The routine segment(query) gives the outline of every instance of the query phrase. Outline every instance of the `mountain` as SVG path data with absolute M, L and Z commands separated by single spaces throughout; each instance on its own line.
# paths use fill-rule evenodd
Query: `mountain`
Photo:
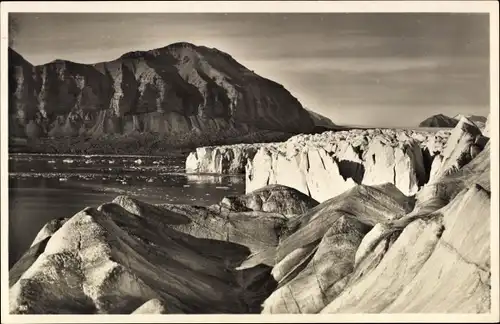
M 454 118 L 449 117 L 442 114 L 437 114 L 439 115 L 434 115 L 426 119 L 419 124 L 419 127 L 448 127 L 450 128 L 454 127 L 458 124 L 458 120 Z
M 312 111 L 306 108 L 316 127 L 321 127 L 327 129 L 336 129 L 340 128 L 339 126 L 335 124 L 328 118 L 318 113 Z
M 291 134 L 312 132 L 315 125 L 313 119 L 296 98 L 281 85 L 258 75 L 240 64 L 229 55 L 216 49 L 185 43 L 176 43 L 159 49 L 130 52 L 112 61 L 93 64 L 83 64 L 62 60 L 56 60 L 43 65 L 34 66 L 9 47 L 9 137 L 37 139 L 49 138 L 53 140 L 64 137 L 87 138 L 98 141 L 108 137 L 121 137 L 147 135 L 162 137 L 176 144 L 205 142 L 205 144 L 223 142 L 227 138 L 270 132 L 282 134 Z

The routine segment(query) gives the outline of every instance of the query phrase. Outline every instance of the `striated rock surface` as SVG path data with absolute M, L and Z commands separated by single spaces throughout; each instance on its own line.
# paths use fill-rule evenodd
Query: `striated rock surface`
M 68 219 L 69 218 L 61 218 L 59 219 L 55 219 L 50 221 L 40 230 L 35 238 L 32 243 L 31 246 L 32 247 L 36 245 L 46 239 L 52 236 Z
M 215 141 L 219 133 L 229 136 L 241 136 L 256 132 L 269 131 L 296 133 L 313 131 L 315 125 L 310 115 L 292 95 L 281 85 L 259 76 L 237 62 L 229 55 L 216 49 L 185 43 L 176 43 L 159 49 L 126 53 L 114 61 L 91 64 L 82 64 L 62 60 L 58 60 L 39 66 L 33 66 L 13 50 L 9 48 L 9 134 L 13 137 L 98 137 L 106 135 L 158 134 L 189 145 L 210 137 Z
M 219 241 L 231 242 L 247 248 L 253 253 L 270 247 L 274 247 L 278 245 L 281 229 L 285 225 L 286 217 L 278 213 L 269 213 L 258 211 L 233 212 L 220 205 L 215 205 L 207 207 L 171 204 L 151 205 L 126 196 L 119 196 L 113 202 L 122 207 L 117 209 L 110 205 L 105 205 L 101 208 L 114 208 L 109 212 L 118 215 L 124 210 L 137 216 L 150 218 L 160 221 L 166 216 L 171 220 L 165 226 L 196 237 L 211 240 L 215 243 Z
M 278 287 L 263 304 L 263 313 L 473 313 L 486 313 L 491 311 L 490 290 L 490 206 L 489 143 L 485 149 L 469 163 L 456 172 L 443 177 L 437 182 L 426 185 L 418 195 L 415 207 L 404 207 L 404 196 L 400 194 L 400 206 L 391 203 L 395 209 L 385 217 L 365 218 L 385 209 L 382 197 L 372 196 L 369 200 L 372 207 L 364 212 L 353 204 L 338 209 L 351 211 L 338 217 L 338 212 L 328 212 L 328 217 L 319 222 L 311 239 L 302 240 L 296 236 L 315 221 L 315 217 L 302 217 L 298 229 L 290 229 L 293 233 L 280 243 L 272 274 L 278 282 Z M 329 201 L 352 199 L 362 206 L 368 201 L 351 192 L 347 192 Z M 395 196 L 389 185 L 378 189 L 388 197 Z M 310 211 L 316 210 L 329 202 L 324 202 Z M 373 187 L 360 187 L 372 191 Z
M 221 201 L 221 205 L 233 211 L 241 212 L 244 211 L 260 211 L 283 214 L 284 215 L 295 215 L 304 213 L 313 207 L 317 206 L 318 202 L 306 195 L 292 188 L 280 185 L 271 185 L 266 187 L 259 189 L 245 195 L 235 196 L 227 196 Z
M 270 235 L 263 230 L 267 223 L 258 217 L 252 220 L 249 213 L 224 220 L 226 224 L 191 208 L 190 218 L 164 206 L 153 206 L 122 196 L 111 203 L 96 208 L 87 208 L 70 218 L 48 238 L 34 246 L 30 250 L 44 243 L 34 261 L 24 269 L 15 279 L 11 269 L 10 312 L 14 314 L 57 313 L 108 313 L 112 314 L 141 313 L 252 313 L 260 310 L 260 303 L 275 287 L 269 267 L 261 266 L 240 270 L 234 269 L 251 251 L 243 245 L 253 246 L 277 244 L 276 231 L 274 239 L 265 239 Z M 239 235 L 250 236 L 240 240 L 243 244 L 230 243 Z M 259 228 L 253 231 L 248 227 L 250 222 Z M 272 230 L 280 231 L 273 222 Z M 189 232 L 200 235 L 196 237 L 183 232 Z M 252 245 L 253 237 L 260 242 Z M 237 234 L 246 226 L 244 233 Z
M 293 269 L 286 275 L 282 277 L 280 282 L 289 281 L 279 286 L 263 304 L 263 313 L 315 313 L 324 308 L 327 301 L 338 293 L 336 285 L 348 272 L 352 271 L 352 260 L 359 244 L 367 230 L 368 226 L 355 218 L 343 215 L 335 221 L 324 235 L 316 248 L 314 255 L 301 272 L 293 276 Z
M 487 139 L 483 138 L 480 129 L 472 122 L 463 116 L 462 118 L 452 132 L 443 150 L 438 157 L 437 156 L 433 162 L 430 173 L 431 174 L 430 181 L 434 181 L 440 177 L 448 173 L 454 172 L 472 160 L 483 148 Z

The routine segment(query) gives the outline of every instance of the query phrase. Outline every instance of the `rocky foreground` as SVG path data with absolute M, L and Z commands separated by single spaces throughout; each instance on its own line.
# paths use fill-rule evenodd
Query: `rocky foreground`
M 42 229 L 30 248 L 10 271 L 10 312 L 15 314 L 56 313 L 131 314 L 202 313 L 486 313 L 491 311 L 490 290 L 490 143 L 463 119 L 445 141 L 419 140 L 419 134 L 409 135 L 390 131 L 352 133 L 350 138 L 335 142 L 325 142 L 324 138 L 349 136 L 344 132 L 296 138 L 286 143 L 257 148 L 254 156 L 247 155 L 247 184 L 251 185 L 246 195 L 225 198 L 218 204 L 207 207 L 165 204 L 151 205 L 123 196 L 96 208 L 87 208 L 69 218 L 52 221 Z M 352 183 L 341 190 L 336 189 L 345 174 L 340 167 L 342 158 L 355 164 L 349 168 Z M 242 166 L 230 159 L 220 158 L 225 167 Z M 432 181 L 425 183 L 428 163 L 432 163 Z M 363 177 L 357 179 L 356 166 L 364 167 Z M 434 160 L 424 160 L 424 148 L 434 156 Z M 236 150 L 204 148 L 212 152 L 232 152 Z M 279 184 L 287 178 L 294 181 L 286 185 Z M 293 188 L 297 183 L 307 187 Z

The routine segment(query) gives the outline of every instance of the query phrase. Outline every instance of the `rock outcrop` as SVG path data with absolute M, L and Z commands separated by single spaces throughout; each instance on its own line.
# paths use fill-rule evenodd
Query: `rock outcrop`
M 238 196 L 227 196 L 221 201 L 221 205 L 230 210 L 239 212 L 246 211 L 261 211 L 286 215 L 296 215 L 305 213 L 308 210 L 318 205 L 317 201 L 295 189 L 280 185 L 270 185 L 247 194 Z
M 273 218 L 272 214 L 246 213 L 229 216 L 207 214 L 207 210 L 189 206 L 174 208 L 168 205 L 153 206 L 122 195 L 112 203 L 105 204 L 97 208 L 87 208 L 60 224 L 60 228 L 34 245 L 28 252 L 38 247 L 35 257 L 26 256 L 11 271 L 10 312 L 14 314 L 86 313 L 114 314 L 143 313 L 252 313 L 260 311 L 260 303 L 276 287 L 268 266 L 259 266 L 242 270 L 234 268 L 252 252 L 278 244 L 279 224 L 274 221 L 265 221 Z M 236 240 L 242 244 L 230 243 Z
M 162 48 L 128 53 L 113 61 L 93 64 L 82 64 L 62 60 L 58 60 L 39 66 L 33 66 L 13 50 L 9 48 L 9 134 L 13 137 L 69 137 L 89 136 L 95 138 L 105 135 L 159 134 L 181 143 L 191 140 L 190 145 L 198 139 L 217 138 L 218 133 L 235 136 L 244 136 L 253 132 L 270 131 L 289 133 L 312 132 L 315 125 L 310 115 L 292 95 L 281 85 L 259 76 L 235 61 L 231 56 L 216 49 L 185 43 L 176 43 Z
M 412 199 L 405 196 L 392 184 L 372 187 L 360 185 L 341 195 L 324 202 L 302 215 L 288 223 L 288 232 L 293 233 L 283 239 L 276 250 L 275 262 L 277 262 L 273 269 L 274 278 L 278 281 L 278 287 L 265 302 L 263 306 L 263 313 L 316 313 L 325 307 L 327 302 L 337 295 L 342 289 L 342 279 L 353 270 L 356 251 L 363 238 L 375 224 L 400 218 L 412 209 L 413 205 Z

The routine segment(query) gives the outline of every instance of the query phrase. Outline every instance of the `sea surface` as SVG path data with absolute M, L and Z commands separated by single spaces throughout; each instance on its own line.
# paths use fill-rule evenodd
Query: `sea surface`
M 13 265 L 29 247 L 40 229 L 50 220 L 63 217 L 70 217 L 88 206 L 97 207 L 105 202 L 109 202 L 119 195 L 128 195 L 149 203 L 164 203 L 187 204 L 204 206 L 219 202 L 224 196 L 244 193 L 244 176 L 237 176 L 197 174 L 185 174 L 184 169 L 185 157 L 181 156 L 167 157 L 163 156 L 71 155 L 30 154 L 9 154 L 9 266 Z

